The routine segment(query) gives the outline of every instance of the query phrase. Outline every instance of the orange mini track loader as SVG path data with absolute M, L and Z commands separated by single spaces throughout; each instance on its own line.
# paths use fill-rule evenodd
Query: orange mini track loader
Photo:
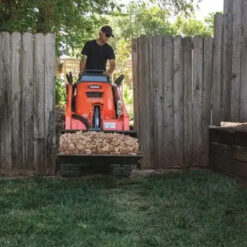
M 104 71 L 90 70 L 86 70 L 83 74 L 73 86 L 72 73 L 66 75 L 68 83 L 66 86 L 67 100 L 65 115 L 65 128 L 64 132 L 75 132 L 79 130 L 86 131 L 95 131 L 114 132 L 127 135 L 136 136 L 136 132 L 130 130 L 129 121 L 129 116 L 120 93 L 119 88 L 125 76 L 121 75 L 113 84 L 110 80 L 110 78 L 104 75 Z M 88 155 L 84 154 L 70 155 L 62 154 L 58 154 L 58 168 L 62 175 L 77 174 L 83 165 L 94 165 L 98 166 L 107 165 L 112 169 L 113 174 L 127 176 L 129 175 L 132 164 L 137 164 L 142 156 L 140 155 L 106 155 L 92 154 Z

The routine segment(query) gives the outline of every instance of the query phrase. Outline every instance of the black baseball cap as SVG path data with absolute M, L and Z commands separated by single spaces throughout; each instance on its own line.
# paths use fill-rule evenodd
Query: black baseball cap
M 111 35 L 114 39 L 114 36 L 112 32 L 113 32 L 111 27 L 108 25 L 104 26 L 101 28 L 101 31 L 105 33 L 107 37 L 111 37 Z

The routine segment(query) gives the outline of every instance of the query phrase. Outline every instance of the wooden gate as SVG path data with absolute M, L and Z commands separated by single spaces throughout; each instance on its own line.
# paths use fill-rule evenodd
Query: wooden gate
M 0 33 L 0 172 L 7 174 L 33 174 L 52 175 L 55 171 L 55 121 L 54 117 L 55 95 L 55 36 L 52 34 L 36 34 L 26 33 L 22 34 L 15 32 L 12 34 L 5 32 Z

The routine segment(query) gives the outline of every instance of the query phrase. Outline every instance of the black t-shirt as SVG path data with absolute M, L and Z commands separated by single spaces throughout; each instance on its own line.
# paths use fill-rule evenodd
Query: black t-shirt
M 87 56 L 86 68 L 84 69 L 89 69 L 102 70 L 106 71 L 106 63 L 108 59 L 115 59 L 115 55 L 113 50 L 111 46 L 109 44 L 99 45 L 98 44 L 96 41 L 97 40 L 87 41 L 81 53 Z

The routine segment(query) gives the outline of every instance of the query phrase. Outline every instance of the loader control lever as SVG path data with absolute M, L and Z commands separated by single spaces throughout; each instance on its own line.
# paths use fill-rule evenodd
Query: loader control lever
M 118 87 L 121 86 L 123 79 L 124 81 L 125 76 L 124 75 L 120 75 L 116 80 L 115 83 Z
M 70 74 L 66 74 L 66 77 L 69 84 L 73 84 L 73 77 L 71 72 L 68 73 Z

